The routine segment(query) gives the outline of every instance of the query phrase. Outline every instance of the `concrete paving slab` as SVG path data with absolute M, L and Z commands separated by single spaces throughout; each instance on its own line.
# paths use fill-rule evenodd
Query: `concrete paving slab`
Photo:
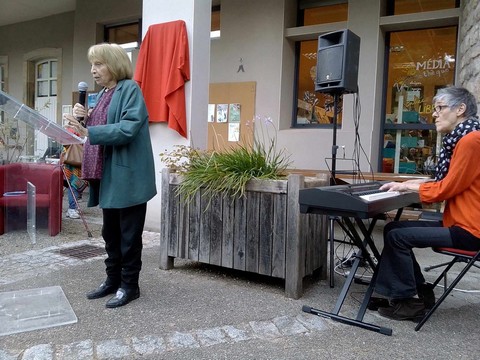
M 65 262 L 57 249 L 80 243 L 85 244 L 102 245 L 98 231 L 93 239 L 86 238 L 81 222 L 64 221 L 65 237 L 56 239 L 37 237 L 37 246 L 16 242 L 6 244 L 4 236 L 0 237 L 0 278 L 9 277 L 9 282 L 0 282 L 0 292 L 15 291 L 37 287 L 61 286 L 79 321 L 73 324 L 0 337 L 0 359 L 178 359 L 182 360 L 203 359 L 304 359 L 308 360 L 329 359 L 476 359 L 479 351 L 477 317 L 480 307 L 480 271 L 474 268 L 464 279 L 419 332 L 414 332 L 414 322 L 398 322 L 383 318 L 373 311 L 367 311 L 364 321 L 393 328 L 393 336 L 386 336 L 303 312 L 301 306 L 306 305 L 325 310 L 332 310 L 344 280 L 343 276 L 335 275 L 335 287 L 331 289 L 327 281 L 306 279 L 304 296 L 299 300 L 285 298 L 283 281 L 177 259 L 173 270 L 159 270 L 159 233 L 144 232 L 145 244 L 140 282 L 141 297 L 122 308 L 108 310 L 105 306 L 107 299 L 87 300 L 85 294 L 104 280 L 104 256 Z M 342 314 L 354 315 L 366 286 L 354 284 L 342 308 Z M 445 257 L 425 249 L 416 252 L 422 267 L 445 261 Z M 436 269 L 425 274 L 429 281 L 442 270 Z M 381 223 L 374 238 L 381 248 Z M 37 269 L 35 274 L 28 265 L 34 261 Z M 436 288 L 437 297 L 443 289 Z

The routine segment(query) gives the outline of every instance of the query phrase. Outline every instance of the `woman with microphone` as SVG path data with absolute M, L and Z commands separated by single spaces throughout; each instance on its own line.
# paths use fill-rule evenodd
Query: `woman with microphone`
M 102 234 L 107 254 L 106 264 L 106 279 L 94 290 L 86 294 L 88 299 L 95 299 L 114 294 L 106 303 L 106 307 L 113 308 L 125 305 L 140 296 L 139 277 L 141 268 L 142 238 L 148 200 L 156 196 L 155 174 L 154 163 L 149 130 L 148 114 L 140 88 L 132 79 L 133 74 L 132 65 L 125 50 L 118 45 L 105 43 L 91 46 L 88 52 L 88 59 L 91 64 L 91 73 L 95 82 L 102 88 L 97 97 L 96 104 L 89 115 L 84 105 L 75 104 L 72 115 L 65 115 L 70 127 L 86 138 L 82 168 L 82 178 L 89 181 L 90 191 L 88 206 L 101 206 L 103 214 Z M 85 117 L 88 126 L 84 127 L 74 117 Z

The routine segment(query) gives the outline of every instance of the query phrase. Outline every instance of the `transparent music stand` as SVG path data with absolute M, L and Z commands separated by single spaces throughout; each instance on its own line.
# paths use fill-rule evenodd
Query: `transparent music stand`
M 325 158 L 325 163 L 327 168 L 331 175 L 331 181 L 332 185 L 336 185 L 339 180 L 336 177 L 336 175 L 352 175 L 352 182 L 354 183 L 358 182 L 362 178 L 359 165 L 356 159 L 352 158 L 345 158 L 345 151 L 343 148 L 344 154 L 343 152 L 343 157 L 339 158 L 338 157 L 334 159 L 330 157 Z M 335 170 L 335 174 L 333 171 L 333 168 L 330 167 L 328 160 L 338 162 L 340 161 L 345 163 L 349 166 L 340 170 L 338 169 Z
M 47 136 L 58 143 L 64 145 L 85 143 L 83 139 L 65 129 L 54 122 L 49 121 L 46 117 L 0 90 L 0 109 L 7 113 L 15 119 L 21 120 Z
M 27 182 L 27 232 L 30 238 L 32 244 L 36 244 L 36 187 L 31 182 Z
M 0 90 L 0 111 L 3 111 L 15 119 L 21 120 L 30 126 L 39 131 L 58 143 L 63 145 L 78 144 L 83 144 L 85 140 L 66 130 L 54 122 L 49 121 L 46 117 L 10 96 L 4 92 Z M 32 244 L 36 244 L 36 191 L 35 187 L 32 183 L 28 182 L 27 187 L 28 198 L 27 203 L 27 231 L 30 237 Z

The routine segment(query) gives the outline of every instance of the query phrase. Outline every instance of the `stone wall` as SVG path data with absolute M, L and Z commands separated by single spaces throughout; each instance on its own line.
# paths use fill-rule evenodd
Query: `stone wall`
M 460 56 L 459 67 L 459 84 L 472 92 L 476 97 L 480 105 L 480 2 L 477 0 L 462 0 L 462 24 L 460 30 L 460 37 L 459 52 Z

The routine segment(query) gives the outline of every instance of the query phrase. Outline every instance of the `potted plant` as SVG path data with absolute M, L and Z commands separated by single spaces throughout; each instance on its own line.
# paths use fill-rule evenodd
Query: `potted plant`
M 277 150 L 275 138 L 270 138 L 265 141 L 255 141 L 252 146 L 242 145 L 223 152 L 197 150 L 182 146 L 176 148 L 175 152 L 160 154 L 167 167 L 162 170 L 162 190 L 160 264 L 161 269 L 172 269 L 175 258 L 182 258 L 239 270 L 285 279 L 285 292 L 288 297 L 299 298 L 303 291 L 302 281 L 304 276 L 317 272 L 326 279 L 327 219 L 323 216 L 299 213 L 298 193 L 301 188 L 313 186 L 328 186 L 328 177 L 307 178 L 298 174 L 289 174 L 288 169 L 290 161 L 284 150 Z M 263 121 L 264 125 L 270 126 L 268 121 Z

